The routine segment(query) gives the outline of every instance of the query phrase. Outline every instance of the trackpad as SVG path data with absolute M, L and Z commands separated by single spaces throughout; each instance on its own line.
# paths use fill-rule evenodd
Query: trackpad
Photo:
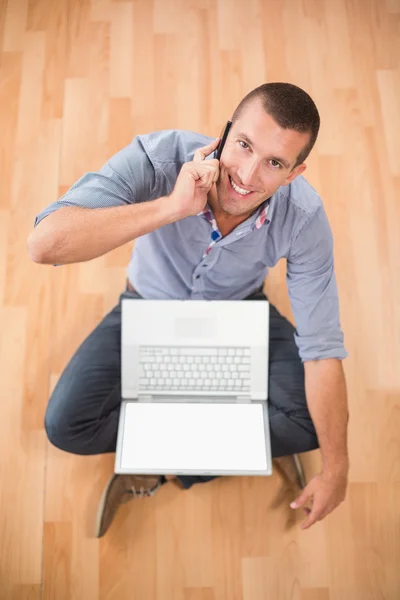
M 198 471 L 201 473 L 247 471 L 264 473 L 268 468 L 263 405 L 259 404 L 187 403 L 147 403 L 127 402 L 122 440 L 121 469 L 128 469 L 133 473 L 160 473 L 173 472 L 177 473 Z
M 217 331 L 216 321 L 214 319 L 186 318 L 180 318 L 175 320 L 174 332 L 177 337 L 194 338 L 200 338 L 213 337 L 216 335 Z

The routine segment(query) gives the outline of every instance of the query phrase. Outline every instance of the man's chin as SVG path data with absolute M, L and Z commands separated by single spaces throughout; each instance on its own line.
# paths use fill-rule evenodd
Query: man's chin
M 240 216 L 247 213 L 249 210 L 247 207 L 243 206 L 242 202 L 237 202 L 239 201 L 231 199 L 225 200 L 219 202 L 219 206 L 223 211 L 231 216 Z

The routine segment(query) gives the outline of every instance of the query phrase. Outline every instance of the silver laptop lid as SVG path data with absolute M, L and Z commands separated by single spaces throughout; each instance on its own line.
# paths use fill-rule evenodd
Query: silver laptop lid
M 122 305 L 122 395 L 125 399 L 161 395 L 220 397 L 243 397 L 262 400 L 267 398 L 269 304 L 265 301 L 196 301 L 123 299 Z
M 186 475 L 271 475 L 272 465 L 267 407 L 265 402 L 245 404 L 210 402 L 202 404 L 188 403 L 148 403 L 124 401 L 121 407 L 115 463 L 115 473 L 140 473 L 149 474 L 172 473 Z

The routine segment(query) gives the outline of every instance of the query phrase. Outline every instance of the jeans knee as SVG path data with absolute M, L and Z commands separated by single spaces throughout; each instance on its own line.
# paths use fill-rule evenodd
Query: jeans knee
M 62 420 L 58 414 L 52 409 L 51 405 L 49 405 L 46 411 L 44 421 L 44 426 L 47 437 L 51 444 L 60 449 L 65 450 L 67 435 L 66 436 L 67 430 L 66 423 Z
M 304 440 L 299 449 L 296 453 L 302 453 L 318 449 L 320 447 L 318 439 L 316 435 L 311 435 L 307 438 L 309 439 Z
M 72 411 L 67 411 L 61 408 L 69 403 L 58 402 L 59 396 L 55 397 L 53 396 L 49 403 L 45 415 L 44 422 L 44 426 L 49 442 L 59 449 L 72 454 L 79 455 L 86 455 L 101 454 L 107 452 L 115 452 L 116 444 L 116 431 L 114 432 L 113 422 L 108 424 L 113 426 L 108 428 L 106 422 L 101 423 L 92 419 L 83 420 L 76 417 Z M 115 415 L 115 430 L 117 430 L 118 415 Z
M 73 424 L 64 409 L 64 412 L 61 407 L 64 403 L 59 403 L 54 396 L 51 398 L 46 411 L 44 419 L 44 427 L 48 439 L 52 445 L 63 451 L 75 454 L 83 454 L 80 450 L 81 445 L 77 436 L 73 434 Z
M 311 418 L 298 414 L 289 415 L 282 412 L 275 412 L 270 418 L 270 428 L 272 452 L 273 457 L 283 456 L 306 452 L 319 448 L 318 438 L 313 424 Z

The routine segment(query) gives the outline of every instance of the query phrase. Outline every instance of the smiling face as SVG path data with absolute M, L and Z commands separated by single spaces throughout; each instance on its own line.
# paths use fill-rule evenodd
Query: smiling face
M 211 195 L 213 210 L 227 218 L 249 217 L 260 204 L 273 195 L 280 186 L 287 185 L 307 167 L 304 163 L 293 169 L 299 154 L 309 140 L 310 133 L 299 133 L 293 130 L 281 128 L 264 109 L 260 100 L 256 99 L 246 106 L 231 128 L 220 159 L 220 175 L 214 191 Z

